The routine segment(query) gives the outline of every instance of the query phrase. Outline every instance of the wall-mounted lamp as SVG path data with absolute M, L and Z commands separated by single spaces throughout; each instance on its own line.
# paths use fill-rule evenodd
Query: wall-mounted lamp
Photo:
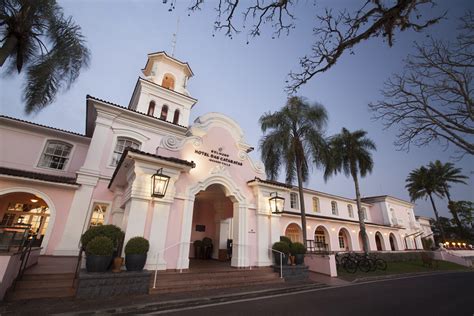
M 161 168 L 157 170 L 157 172 L 151 177 L 152 181 L 152 192 L 151 196 L 155 197 L 162 198 L 165 196 L 170 177 L 162 173 L 162 168 Z
M 281 213 L 283 212 L 284 208 L 285 198 L 278 196 L 278 192 L 271 192 L 270 195 L 269 201 L 270 207 L 271 212 L 276 214 Z

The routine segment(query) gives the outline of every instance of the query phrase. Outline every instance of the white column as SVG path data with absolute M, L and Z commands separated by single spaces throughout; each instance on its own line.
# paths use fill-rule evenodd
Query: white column
M 126 208 L 127 220 L 125 232 L 124 246 L 132 237 L 139 236 L 143 237 L 144 235 L 146 221 L 149 201 L 147 200 L 133 197 L 127 201 Z
M 121 206 L 123 195 L 123 190 L 116 188 L 114 192 L 114 196 L 111 211 L 109 224 L 112 224 L 120 227 L 123 231 L 124 227 L 122 227 L 124 214 L 124 209 L 121 208 Z
M 170 203 L 161 200 L 154 202 L 153 213 L 149 240 L 150 244 L 150 249 L 148 253 L 147 262 L 145 268 L 151 270 L 166 270 L 167 266 L 164 257 L 164 253 L 163 251 L 166 245 L 166 240 L 168 229 L 168 222 L 170 211 Z M 177 249 L 173 249 L 174 252 Z
M 194 195 L 193 198 L 185 201 L 182 217 L 181 236 L 180 240 L 181 244 L 179 246 L 179 255 L 177 263 L 177 269 L 189 269 L 189 246 L 188 242 L 190 242 L 191 238 L 192 222 L 194 202 Z
M 233 223 L 233 252 L 231 262 L 231 266 L 236 267 L 247 267 L 249 264 L 249 247 L 248 242 L 247 219 L 247 207 L 242 205 L 238 202 L 234 202 Z
M 104 154 L 104 148 L 107 148 L 107 141 L 110 131 L 110 127 L 112 123 L 113 116 L 109 114 L 98 111 L 95 128 L 87 154 L 84 164 L 81 168 L 82 172 L 97 174 L 99 173 L 101 159 Z
M 75 192 L 61 240 L 53 253 L 54 255 L 61 256 L 74 256 L 78 255 L 80 247 L 80 238 L 85 229 L 88 227 L 90 215 L 89 212 L 91 208 L 91 198 L 95 187 L 98 181 L 97 177 L 88 176 L 79 174 L 77 180 L 77 182 L 82 186 Z
M 271 221 L 268 214 L 262 213 L 256 213 L 257 235 L 257 259 L 256 266 L 268 266 L 272 264 L 272 261 L 270 251 L 268 248 L 271 248 L 272 244 L 271 239 Z

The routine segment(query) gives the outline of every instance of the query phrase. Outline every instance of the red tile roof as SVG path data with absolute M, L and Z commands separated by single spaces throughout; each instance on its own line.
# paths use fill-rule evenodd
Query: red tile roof
M 74 185 L 78 185 L 75 177 L 67 177 L 48 174 L 41 173 L 22 170 L 2 167 L 0 167 L 0 174 L 12 176 L 32 179 L 44 181 L 49 182 L 69 184 Z

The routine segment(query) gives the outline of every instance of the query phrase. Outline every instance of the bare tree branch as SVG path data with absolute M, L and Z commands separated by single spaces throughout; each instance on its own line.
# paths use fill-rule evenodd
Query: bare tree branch
M 461 156 L 467 154 L 474 155 L 474 118 L 473 83 L 474 39 L 474 15 L 468 13 L 462 20 L 463 26 L 460 30 L 460 34 L 454 43 L 443 42 L 432 39 L 424 45 L 415 44 L 416 54 L 407 58 L 403 75 L 395 75 L 386 81 L 382 94 L 385 99 L 368 105 L 373 112 L 375 119 L 382 120 L 386 128 L 397 126 L 399 130 L 398 139 L 395 143 L 399 148 L 408 150 L 411 144 L 418 146 L 424 146 L 434 142 L 444 144 L 447 148 L 450 144 L 455 146 Z
M 342 11 L 335 15 L 331 10 L 326 10 L 325 15 L 317 17 L 319 24 L 312 30 L 317 39 L 312 48 L 311 54 L 300 59 L 300 65 L 301 71 L 289 73 L 289 80 L 286 90 L 291 94 L 296 92 L 299 88 L 318 74 L 326 71 L 335 65 L 344 52 L 348 51 L 352 52 L 352 48 L 363 41 L 376 37 L 386 37 L 389 46 L 393 46 L 395 31 L 404 31 L 410 29 L 419 31 L 439 21 L 444 15 L 429 19 L 420 23 L 414 22 L 421 19 L 418 8 L 423 5 L 435 5 L 431 0 L 399 0 L 392 6 L 388 6 L 383 0 L 367 0 L 355 14 L 351 14 L 346 11 Z

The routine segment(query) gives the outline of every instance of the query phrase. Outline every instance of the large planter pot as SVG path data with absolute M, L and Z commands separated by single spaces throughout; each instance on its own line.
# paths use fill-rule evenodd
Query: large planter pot
M 304 262 L 304 254 L 296 254 L 295 257 L 295 264 L 298 265 L 302 265 Z
M 194 246 L 194 258 L 197 259 L 201 259 L 202 255 L 202 247 L 200 246 Z
M 125 258 L 125 265 L 127 270 L 130 271 L 142 271 L 144 267 L 146 262 L 147 256 L 146 254 L 127 254 Z
M 274 253 L 275 265 L 276 266 L 280 266 L 280 254 L 278 253 Z M 282 255 L 282 260 L 283 260 L 282 264 L 285 265 L 287 265 L 289 256 L 285 254 L 286 255 Z
M 113 257 L 111 256 L 103 256 L 91 255 L 87 255 L 86 260 L 86 270 L 89 272 L 106 272 L 111 262 Z

